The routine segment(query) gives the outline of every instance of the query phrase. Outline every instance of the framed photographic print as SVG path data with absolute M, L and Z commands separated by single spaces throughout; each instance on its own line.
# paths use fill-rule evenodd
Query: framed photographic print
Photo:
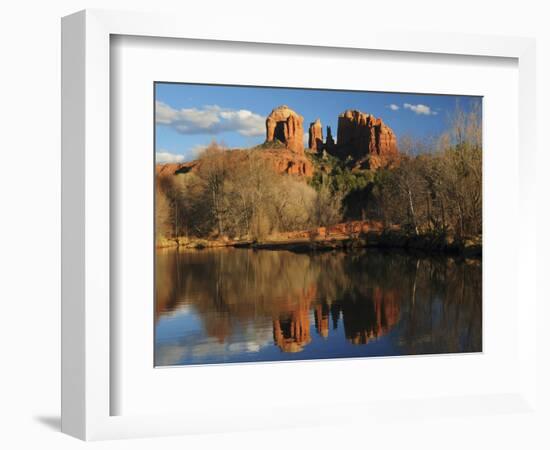
M 156 241 L 155 266 L 155 366 L 175 365 L 472 352 L 482 352 L 482 270 L 481 262 L 482 210 L 482 97 L 466 96 L 187 84 L 159 82 L 155 84 L 156 169 L 155 196 Z
M 319 424 L 368 419 L 399 420 L 404 411 L 413 416 L 493 414 L 505 408 L 520 414 L 530 410 L 536 394 L 536 333 L 528 313 L 536 310 L 533 275 L 526 263 L 534 254 L 534 216 L 533 200 L 534 45 L 531 39 L 373 32 L 330 34 L 291 30 L 282 37 L 273 24 L 259 29 L 226 25 L 210 33 L 199 25 L 166 15 L 85 11 L 63 18 L 63 348 L 63 432 L 88 440 Z M 510 242 L 509 229 L 517 230 L 518 239 Z

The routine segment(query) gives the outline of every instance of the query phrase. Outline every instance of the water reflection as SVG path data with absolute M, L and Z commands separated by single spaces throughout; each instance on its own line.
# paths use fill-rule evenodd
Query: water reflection
M 155 361 L 157 365 L 167 365 L 391 355 L 481 351 L 481 262 L 472 260 L 460 261 L 449 258 L 419 258 L 409 254 L 368 251 L 301 254 L 282 251 L 235 249 L 231 248 L 195 251 L 162 250 L 157 252 L 156 271 L 156 324 Z

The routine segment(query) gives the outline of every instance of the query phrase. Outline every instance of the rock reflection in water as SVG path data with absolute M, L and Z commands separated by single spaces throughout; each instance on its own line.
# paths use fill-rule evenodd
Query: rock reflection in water
M 449 258 L 420 258 L 404 253 L 369 251 L 298 254 L 285 251 L 254 250 L 229 248 L 195 251 L 162 250 L 156 253 L 156 330 L 155 361 L 157 365 L 168 365 L 345 357 L 481 351 L 481 261 L 459 261 Z

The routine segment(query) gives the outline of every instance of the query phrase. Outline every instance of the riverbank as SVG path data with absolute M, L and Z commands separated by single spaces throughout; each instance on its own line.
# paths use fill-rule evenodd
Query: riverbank
M 398 232 L 369 232 L 356 237 L 337 237 L 330 239 L 298 240 L 288 241 L 270 241 L 247 243 L 235 243 L 234 247 L 274 250 L 286 250 L 296 252 L 327 251 L 340 249 L 375 248 L 389 249 L 393 248 L 421 252 L 451 254 L 467 257 L 482 257 L 482 246 L 481 237 L 467 239 L 458 241 L 453 239 L 428 234 L 420 235 L 408 235 Z
M 178 238 L 157 242 L 157 248 L 176 247 L 187 249 L 198 249 L 224 247 L 247 248 L 270 250 L 284 250 L 301 253 L 320 251 L 329 251 L 341 249 L 347 250 L 358 248 L 364 248 L 401 249 L 418 252 L 440 254 L 452 254 L 471 258 L 482 257 L 482 241 L 481 236 L 472 237 L 465 239 L 457 239 L 441 234 L 426 233 L 418 235 L 411 235 L 399 230 L 374 230 L 350 234 L 295 236 L 276 236 L 262 240 L 233 240 L 229 239 L 215 240 Z
M 227 239 L 206 239 L 182 237 L 175 237 L 171 238 L 157 238 L 155 243 L 156 249 L 171 248 L 176 247 L 184 249 L 199 249 L 225 247 L 232 247 L 239 243 L 247 243 L 252 244 L 252 241 L 248 241 Z

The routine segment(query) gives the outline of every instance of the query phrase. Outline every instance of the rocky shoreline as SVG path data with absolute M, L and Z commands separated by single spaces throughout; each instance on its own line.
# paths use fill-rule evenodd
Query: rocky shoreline
M 227 240 L 201 240 L 197 239 L 191 240 L 183 238 L 169 240 L 161 244 L 157 243 L 157 248 L 176 247 L 184 249 L 199 249 L 224 247 L 247 248 L 262 250 L 283 250 L 301 253 L 341 250 L 347 250 L 363 248 L 396 249 L 433 254 L 446 254 L 474 258 L 482 258 L 482 240 L 480 236 L 459 240 L 443 235 L 427 234 L 411 235 L 398 231 L 388 231 L 378 232 L 372 231 L 353 236 L 339 236 L 320 238 L 277 239 L 260 241 L 245 240 L 239 241 Z
M 329 251 L 341 249 L 345 250 L 363 248 L 398 249 L 427 253 L 450 254 L 468 257 L 482 257 L 482 251 L 481 238 L 469 239 L 458 241 L 426 235 L 412 236 L 394 232 L 380 233 L 371 232 L 361 236 L 338 239 L 307 240 L 289 241 L 272 241 L 236 244 L 233 247 L 273 250 L 286 250 L 296 252 Z

